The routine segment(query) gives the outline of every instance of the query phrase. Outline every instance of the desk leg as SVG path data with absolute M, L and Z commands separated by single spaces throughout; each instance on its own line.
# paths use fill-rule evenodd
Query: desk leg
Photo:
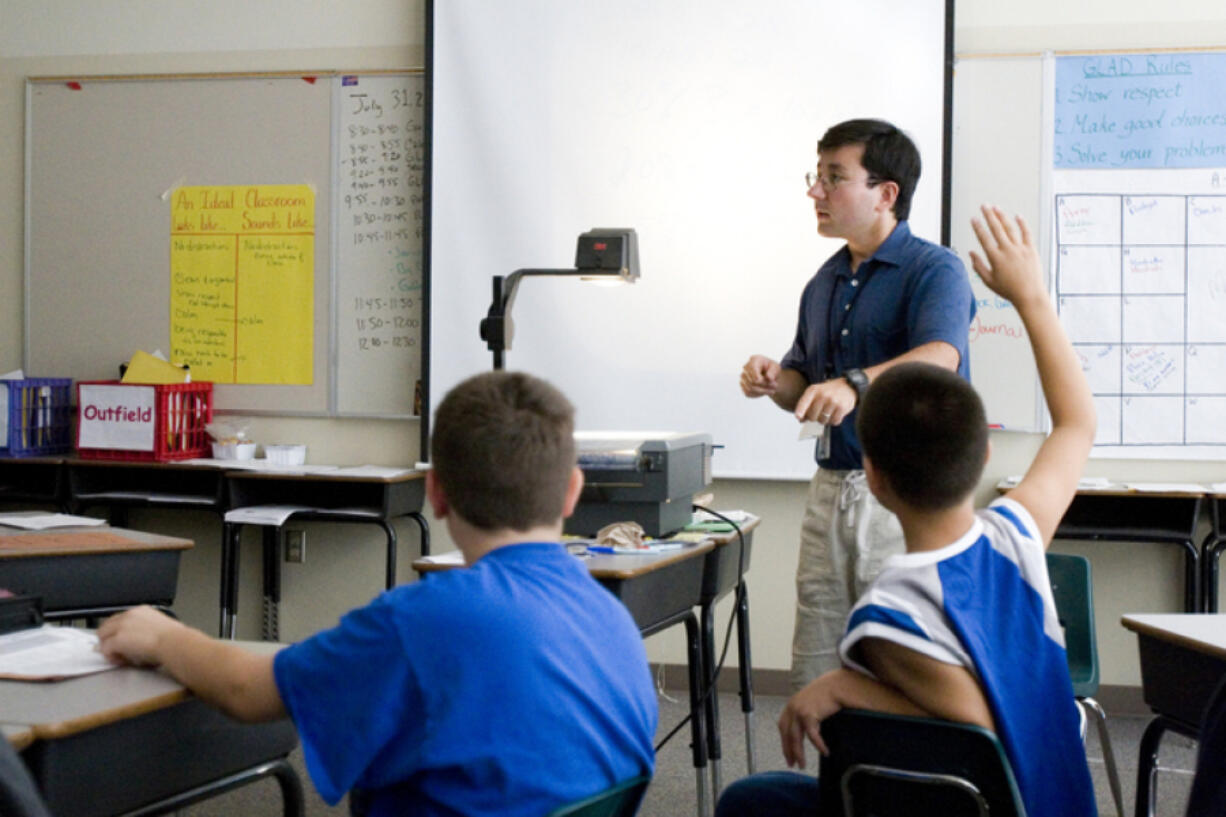
M 1218 613 L 1219 558 L 1222 548 L 1226 546 L 1226 538 L 1216 533 L 1217 527 L 1215 518 L 1215 532 L 1210 533 L 1206 538 L 1202 548 L 1202 569 L 1203 579 L 1202 596 L 1204 613 Z
M 220 612 L 219 637 L 233 639 L 235 634 L 238 583 L 237 578 L 237 570 L 241 540 L 241 525 L 223 522 L 220 586 Z
M 431 554 L 429 528 L 428 523 L 422 514 L 417 512 L 409 512 L 408 516 L 417 524 L 420 530 L 420 543 L 421 545 L 420 556 L 427 556 Z
M 395 587 L 397 575 L 397 535 L 394 528 L 388 521 L 378 519 L 378 523 L 384 531 L 386 536 L 386 557 L 385 580 L 385 589 L 390 590 Z
M 703 699 L 705 671 L 703 667 L 703 653 L 700 627 L 697 617 L 691 612 L 685 619 L 687 647 L 687 659 L 690 695 L 692 750 L 696 776 L 697 808 L 697 817 L 708 817 L 707 797 L 706 766 Z
M 1200 558 L 1200 553 L 1194 542 L 1190 539 L 1182 542 L 1185 550 L 1185 613 L 1195 613 L 1200 611 L 1199 591 L 1202 580 Z
M 738 654 L 741 707 L 745 719 L 747 768 L 749 774 L 754 774 L 756 769 L 754 719 L 754 696 L 752 684 L 752 669 L 747 584 L 742 580 L 737 587 L 738 598 L 736 611 L 737 619 Z
M 717 800 L 722 789 L 722 771 L 721 767 L 722 751 L 720 736 L 718 690 L 714 688 L 717 681 L 718 657 L 716 653 L 714 610 L 714 600 L 701 607 L 701 625 L 704 666 L 704 710 L 706 719 L 707 739 L 707 752 L 711 767 L 712 795 L 713 802 Z
M 1153 817 L 1155 810 L 1156 790 L 1154 785 L 1158 762 L 1159 745 L 1166 730 L 1173 725 L 1166 717 L 1159 715 L 1151 720 L 1143 733 L 1139 748 L 1135 805 L 1135 817 Z
M 262 530 L 263 562 L 263 609 L 261 635 L 263 641 L 279 641 L 279 604 L 281 596 L 281 564 L 280 560 L 281 540 L 281 528 L 272 526 L 264 526 Z

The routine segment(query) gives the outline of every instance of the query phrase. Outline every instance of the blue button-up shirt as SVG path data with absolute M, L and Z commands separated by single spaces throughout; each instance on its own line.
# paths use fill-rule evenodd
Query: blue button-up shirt
M 885 362 L 926 343 L 941 341 L 952 345 L 959 353 L 958 373 L 969 380 L 968 342 L 970 321 L 975 314 L 975 303 L 965 266 L 951 250 L 912 235 L 907 222 L 900 222 L 882 245 L 852 273 L 850 250 L 845 246 L 824 263 L 802 292 L 796 338 L 780 365 L 800 372 L 810 384 L 842 376 L 848 368 L 864 368 Z M 823 459 L 814 454 L 820 467 L 841 470 L 862 468 L 861 449 L 855 433 L 855 411 L 831 430 L 830 457 Z

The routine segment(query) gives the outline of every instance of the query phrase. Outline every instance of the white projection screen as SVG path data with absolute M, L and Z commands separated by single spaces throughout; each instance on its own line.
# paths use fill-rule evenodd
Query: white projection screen
M 516 332 L 504 365 L 546 378 L 569 395 L 581 430 L 710 432 L 718 446 L 712 466 L 716 477 L 806 479 L 813 473 L 812 441 L 799 442 L 797 422 L 766 399 L 746 400 L 737 386 L 740 367 L 752 352 L 779 358 L 791 344 L 802 286 L 841 242 L 820 237 L 802 176 L 816 165 L 816 141 L 828 126 L 853 117 L 889 118 L 916 139 L 925 165 L 910 216 L 915 234 L 940 240 L 944 137 L 947 0 L 757 0 L 443 0 L 431 6 L 428 402 L 431 411 L 449 388 L 467 376 L 492 369 L 492 356 L 477 332 L 491 301 L 491 278 L 523 268 L 570 268 L 579 234 L 594 227 L 632 227 L 638 234 L 642 276 L 636 284 L 608 288 L 565 278 L 524 278 L 512 312 Z

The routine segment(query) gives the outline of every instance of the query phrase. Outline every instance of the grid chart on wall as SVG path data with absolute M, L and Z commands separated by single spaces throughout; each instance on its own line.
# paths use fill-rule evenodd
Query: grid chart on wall
M 1055 293 L 1059 316 L 1080 358 L 1094 396 L 1099 419 L 1096 445 L 1134 447 L 1165 446 L 1226 446 L 1226 195 L 1128 194 L 1057 194 L 1054 219 Z

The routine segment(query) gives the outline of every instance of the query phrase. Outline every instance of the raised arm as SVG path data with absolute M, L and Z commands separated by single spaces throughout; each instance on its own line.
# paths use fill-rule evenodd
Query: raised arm
M 972 251 L 973 268 L 989 288 L 1014 304 L 1027 330 L 1053 427 L 1020 483 L 1008 495 L 1028 509 L 1039 529 L 1044 545 L 1048 545 L 1074 494 L 1095 437 L 1096 418 L 1091 394 L 1079 360 L 1060 322 L 1043 283 L 1038 254 L 1026 223 L 1018 216 L 1015 226 L 1009 223 L 1000 208 L 983 206 L 983 223 L 974 218 L 971 223 L 987 259 Z

